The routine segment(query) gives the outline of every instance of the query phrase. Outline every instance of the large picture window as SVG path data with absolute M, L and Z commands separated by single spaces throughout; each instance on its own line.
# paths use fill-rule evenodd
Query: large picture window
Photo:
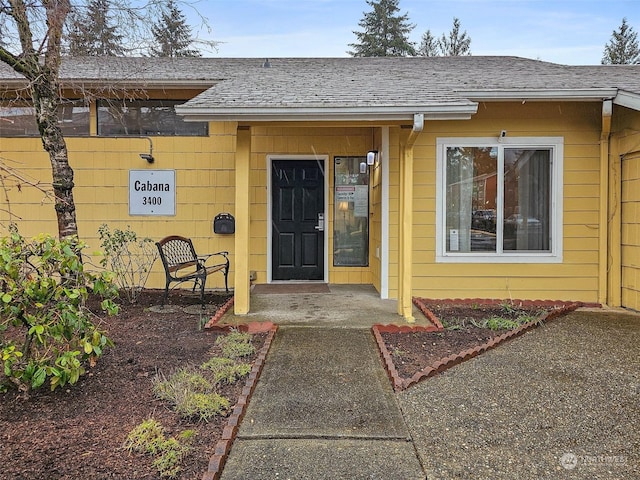
M 103 100 L 98 102 L 98 134 L 102 136 L 136 135 L 153 136 L 206 136 L 208 132 L 206 122 L 185 122 L 182 117 L 178 116 L 175 111 L 175 106 L 184 103 L 184 101 L 168 100 Z
M 509 138 L 499 142 L 494 139 L 438 139 L 438 227 L 437 252 L 439 261 L 477 261 L 510 262 L 542 261 L 556 262 L 561 260 L 561 237 L 562 139 L 554 138 L 519 139 Z

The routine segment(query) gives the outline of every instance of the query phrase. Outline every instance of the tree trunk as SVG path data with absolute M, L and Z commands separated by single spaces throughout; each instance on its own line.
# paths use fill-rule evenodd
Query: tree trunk
M 35 80 L 32 86 L 32 96 L 36 114 L 36 119 L 44 150 L 49 154 L 52 170 L 52 184 L 54 192 L 59 237 L 64 238 L 78 234 L 76 218 L 76 211 L 73 194 L 74 180 L 74 173 L 68 161 L 68 151 L 62 131 L 58 124 L 57 108 L 60 103 L 59 98 L 57 79 L 49 75 L 45 68 L 40 77 Z

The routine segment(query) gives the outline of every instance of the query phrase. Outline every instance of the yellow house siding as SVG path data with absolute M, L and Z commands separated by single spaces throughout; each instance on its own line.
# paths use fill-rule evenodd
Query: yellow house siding
M 640 310 L 640 113 L 617 106 L 616 113 L 620 114 L 615 127 L 617 131 L 612 142 L 612 156 L 621 156 L 621 249 L 621 296 L 622 306 L 636 310 Z
M 372 267 L 334 267 L 332 254 L 334 205 L 332 193 L 334 177 L 333 160 L 335 156 L 364 156 L 372 147 L 374 128 L 370 127 L 316 126 L 317 125 L 303 126 L 257 125 L 252 128 L 251 183 L 253 194 L 251 210 L 252 214 L 250 232 L 253 243 L 264 248 L 252 251 L 250 269 L 257 272 L 256 283 L 264 283 L 268 280 L 267 273 L 267 255 L 266 240 L 269 233 L 267 222 L 268 190 L 266 171 L 268 155 L 281 156 L 309 155 L 328 156 L 325 174 L 329 194 L 325 225 L 328 229 L 329 255 L 329 283 L 357 283 L 368 284 L 372 283 Z M 370 266 L 371 257 L 374 252 L 370 252 Z
M 235 123 L 210 124 L 210 135 L 206 137 L 152 137 L 155 163 L 149 164 L 138 156 L 149 151 L 149 140 L 136 138 L 70 137 L 66 139 L 75 182 L 74 193 L 79 235 L 89 246 L 88 253 L 98 250 L 100 245 L 97 230 L 101 224 L 107 223 L 111 229 L 131 227 L 140 237 L 150 237 L 155 241 L 169 234 L 181 234 L 192 238 L 198 252 L 204 253 L 222 250 L 230 251 L 233 266 L 233 236 L 213 235 L 212 219 L 219 212 L 234 212 L 234 176 L 235 136 L 229 133 L 235 131 Z M 176 216 L 130 216 L 128 205 L 129 169 L 176 169 Z M 57 235 L 57 223 L 52 200 L 42 201 L 43 195 L 34 188 L 23 186 L 21 193 L 14 189 L 9 192 L 10 209 L 19 219 L 20 233 L 29 237 L 41 232 L 47 232 Z M 43 181 L 50 191 L 51 166 L 38 138 L 5 138 L 0 138 L 0 150 L 5 161 L 16 166 L 26 177 Z M 164 287 L 164 275 L 161 264 L 156 260 L 147 287 Z M 4 196 L 0 196 L 2 208 L 0 215 L 3 228 L 8 225 L 7 205 Z M 207 283 L 208 287 L 223 288 L 223 277 L 215 274 Z M 233 268 L 229 283 L 233 286 Z
M 484 298 L 561 299 L 593 302 L 597 300 L 598 286 L 599 140 L 600 118 L 600 104 L 527 103 L 480 104 L 477 114 L 469 121 L 427 122 L 415 148 L 414 203 L 416 210 L 413 242 L 414 254 L 414 273 L 413 296 L 437 298 Z M 496 137 L 503 128 L 509 137 L 564 137 L 564 231 L 563 262 L 556 264 L 515 263 L 498 264 L 489 263 L 464 263 L 456 264 L 435 262 L 436 168 L 436 141 L 438 137 Z

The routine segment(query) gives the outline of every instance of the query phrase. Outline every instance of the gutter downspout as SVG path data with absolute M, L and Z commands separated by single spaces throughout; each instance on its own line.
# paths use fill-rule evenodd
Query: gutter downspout
M 416 321 L 413 315 L 412 292 L 413 234 L 413 148 L 417 139 L 424 127 L 424 114 L 414 114 L 414 121 L 412 129 L 405 139 L 401 139 L 400 188 L 400 209 L 399 238 L 400 242 L 399 269 L 399 286 L 398 313 L 404 317 L 407 322 L 412 323 Z
M 611 254 L 609 250 L 610 246 L 610 238 L 609 223 L 611 204 L 610 195 L 613 189 L 610 188 L 610 172 L 612 168 L 609 160 L 612 111 L 612 100 L 604 100 L 602 107 L 602 128 L 600 142 L 600 184 L 599 247 L 599 261 L 598 302 L 603 305 L 608 304 L 610 295 L 609 258 Z

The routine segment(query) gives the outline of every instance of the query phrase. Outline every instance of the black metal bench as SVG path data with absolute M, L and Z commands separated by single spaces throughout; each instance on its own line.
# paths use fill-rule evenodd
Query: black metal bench
M 202 306 L 204 309 L 204 293 L 207 276 L 218 271 L 224 274 L 226 292 L 229 292 L 228 285 L 229 262 L 227 250 L 205 255 L 197 255 L 191 239 L 182 236 L 173 235 L 164 238 L 156 243 L 165 272 L 166 282 L 162 305 L 167 301 L 170 284 L 175 283 L 174 288 L 182 282 L 194 281 L 192 292 L 199 286 Z M 206 265 L 208 259 L 215 256 L 220 256 L 225 259 L 216 264 Z

